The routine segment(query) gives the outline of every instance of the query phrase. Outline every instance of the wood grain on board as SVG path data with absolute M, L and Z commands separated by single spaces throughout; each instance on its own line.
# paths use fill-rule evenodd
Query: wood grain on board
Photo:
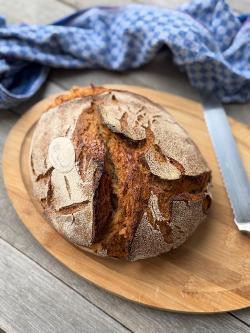
M 114 293 L 137 302 L 164 309 L 193 312 L 217 312 L 243 308 L 250 305 L 250 262 L 247 256 L 250 249 L 249 237 L 238 232 L 233 222 L 232 214 L 203 119 L 202 111 L 199 104 L 179 97 L 143 88 L 135 87 L 117 86 L 123 88 L 140 93 L 165 106 L 189 132 L 191 136 L 198 145 L 213 171 L 213 193 L 214 201 L 209 218 L 199 228 L 192 238 L 182 247 L 163 256 L 134 263 L 128 263 L 117 260 L 99 258 L 81 251 L 62 238 L 42 217 L 34 207 L 28 196 L 29 186 L 29 179 L 27 169 L 27 159 L 33 124 L 37 121 L 41 113 L 46 107 L 48 100 L 40 102 L 22 117 L 12 131 L 6 145 L 4 159 L 4 170 L 6 186 L 15 207 L 22 221 L 41 244 L 53 255 L 71 269 L 88 280 Z M 232 127 L 245 163 L 249 172 L 250 154 L 249 144 L 250 132 L 248 127 L 233 121 Z

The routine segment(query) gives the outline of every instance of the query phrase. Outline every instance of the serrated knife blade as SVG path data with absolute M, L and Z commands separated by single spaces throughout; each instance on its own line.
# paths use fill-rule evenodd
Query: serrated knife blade
M 240 231 L 245 231 L 250 232 L 250 183 L 238 150 L 224 109 L 219 101 L 213 96 L 200 93 L 203 106 L 205 119 L 212 142 L 225 186 L 234 215 L 234 221 Z

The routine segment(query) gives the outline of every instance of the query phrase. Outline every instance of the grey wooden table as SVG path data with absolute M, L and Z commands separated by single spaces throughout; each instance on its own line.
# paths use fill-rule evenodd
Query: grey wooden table
M 165 312 L 144 307 L 116 297 L 90 284 L 63 266 L 43 249 L 30 234 L 19 220 L 5 192 L 1 171 L 0 179 L 0 331 L 13 332 L 124 332 L 128 331 L 147 332 L 250 332 L 250 309 L 242 310 L 237 312 L 214 315 L 193 315 Z M 195 90 L 191 88 L 185 76 L 176 69 L 161 56 L 157 58 L 154 62 L 139 69 L 120 74 L 99 70 L 70 71 L 60 70 L 53 70 L 47 83 L 36 97 L 30 102 L 20 108 L 6 111 L 0 110 L 0 155 L 1 155 L 8 132 L 25 110 L 36 101 L 50 94 L 59 92 L 69 88 L 73 85 L 82 85 L 110 83 L 120 83 L 144 86 L 162 90 L 193 99 L 199 100 Z M 0 15 L 4 15 L 9 23 L 48 23 L 56 19 L 73 12 L 77 9 L 91 5 L 104 4 L 114 5 L 128 3 L 123 0 L 116 1 L 86 0 L 14 0 L 10 1 L 0 0 Z M 228 114 L 243 122 L 250 124 L 250 102 L 243 105 L 232 104 L 225 106 Z M 234 0 L 230 2 L 237 12 L 250 12 L 250 0 Z M 179 0 L 165 1 L 161 0 L 146 2 L 164 5 L 173 8 L 183 2 Z

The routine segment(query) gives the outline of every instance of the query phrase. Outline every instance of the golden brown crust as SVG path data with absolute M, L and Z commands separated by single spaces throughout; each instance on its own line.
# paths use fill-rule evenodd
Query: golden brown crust
M 84 87 L 84 88 L 77 86 L 76 86 L 71 89 L 71 90 L 64 93 L 56 97 L 53 102 L 52 102 L 48 108 L 49 109 L 54 108 L 64 103 L 77 98 L 81 98 L 89 96 L 93 96 L 106 91 L 109 91 L 109 89 L 102 87 L 96 86 L 98 87 L 93 86 L 89 87 Z
M 89 88 L 75 88 L 70 92 L 56 98 L 50 108 L 41 118 L 33 136 L 30 165 L 34 194 L 44 207 L 45 214 L 57 230 L 73 243 L 81 247 L 87 247 L 98 254 L 135 260 L 161 254 L 180 245 L 189 237 L 206 215 L 211 200 L 207 192 L 207 187 L 211 177 L 211 172 L 196 146 L 187 134 L 163 108 L 144 97 L 132 93 L 106 89 L 99 86 Z
M 176 179 L 180 178 L 181 174 L 178 169 L 177 164 L 184 170 L 185 175 L 194 176 L 210 171 L 198 149 L 186 132 L 162 107 L 141 96 L 127 92 L 117 92 L 113 93 L 110 91 L 99 94 L 102 102 L 100 104 L 100 112 L 103 118 L 103 122 L 114 132 L 121 133 L 126 137 L 136 141 L 146 139 L 146 129 L 150 128 L 152 134 L 154 139 L 154 145 L 152 145 L 151 153 L 149 158 L 149 151 L 145 157 L 150 167 L 151 172 L 158 176 L 162 175 L 165 170 L 163 179 Z M 157 159 L 153 158 L 155 145 L 157 146 L 165 160 L 161 163 L 160 168 Z M 126 116 L 126 122 L 122 121 Z

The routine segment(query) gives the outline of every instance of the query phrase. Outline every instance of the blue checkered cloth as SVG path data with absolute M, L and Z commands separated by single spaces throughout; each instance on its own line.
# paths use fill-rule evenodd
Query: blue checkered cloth
M 171 53 L 173 61 L 180 69 L 186 72 L 192 86 L 214 93 L 224 102 L 244 102 L 250 99 L 250 18 L 246 15 L 239 17 L 233 13 L 226 1 L 222 0 L 195 0 L 177 10 L 171 10 L 154 6 L 130 5 L 123 7 L 96 7 L 80 11 L 50 25 L 6 25 L 4 19 L 0 17 L 0 108 L 10 108 L 30 98 L 39 88 L 46 79 L 50 68 L 102 68 L 118 71 L 139 67 L 153 59 L 157 52 L 166 51 L 166 62 L 170 60 L 169 53 Z

